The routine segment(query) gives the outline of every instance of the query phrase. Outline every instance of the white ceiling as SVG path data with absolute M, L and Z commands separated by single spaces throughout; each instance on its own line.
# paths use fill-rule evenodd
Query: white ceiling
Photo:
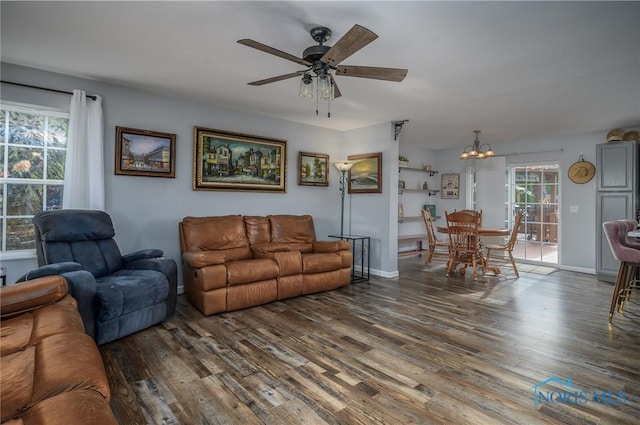
M 640 2 L 306 2 L 13 2 L 1 1 L 1 59 L 6 62 L 128 86 L 323 127 L 346 130 L 392 120 L 409 120 L 402 132 L 402 143 L 421 145 L 428 148 L 461 147 L 472 142 L 474 129 L 482 130 L 481 141 L 491 143 L 600 131 L 640 125 Z M 250 38 L 300 57 L 305 48 L 315 44 L 307 30 L 318 25 L 330 27 L 334 36 L 326 43 L 331 46 L 356 23 L 374 31 L 380 37 L 342 63 L 348 65 L 408 68 L 408 76 L 400 83 L 341 76 L 335 77 L 343 96 L 331 103 L 331 118 L 326 118 L 326 105 L 320 105 L 320 116 L 315 116 L 315 101 L 297 97 L 299 79 L 295 78 L 255 88 L 246 83 L 304 69 L 294 63 L 236 43 L 237 39 Z

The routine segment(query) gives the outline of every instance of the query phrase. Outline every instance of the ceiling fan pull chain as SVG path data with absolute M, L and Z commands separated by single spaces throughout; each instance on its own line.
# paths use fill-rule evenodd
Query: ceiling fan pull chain
M 328 100 L 328 112 L 327 117 L 330 118 L 331 114 L 330 110 L 331 100 L 331 95 Z
M 319 95 L 317 92 L 315 97 L 316 103 L 316 116 L 320 115 L 319 114 L 318 109 L 319 105 L 318 107 L 318 101 Z

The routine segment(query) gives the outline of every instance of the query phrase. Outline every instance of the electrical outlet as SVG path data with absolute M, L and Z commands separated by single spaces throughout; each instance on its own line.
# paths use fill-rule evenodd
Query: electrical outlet
M 362 253 L 365 254 L 367 254 L 368 248 L 365 244 L 362 249 Z
M 575 206 L 570 206 L 569 210 L 571 214 L 572 213 L 578 213 L 579 211 L 579 207 L 574 205 Z

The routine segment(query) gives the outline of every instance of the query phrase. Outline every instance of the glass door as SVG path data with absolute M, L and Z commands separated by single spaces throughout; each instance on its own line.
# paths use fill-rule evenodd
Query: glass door
M 526 262 L 553 265 L 559 265 L 558 251 L 559 201 L 560 192 L 559 181 L 559 165 L 554 163 L 546 163 L 544 164 L 522 165 L 511 166 L 509 176 L 509 197 L 508 210 L 513 217 L 520 210 L 524 215 L 523 223 L 518 231 L 518 241 L 513 253 L 516 260 Z

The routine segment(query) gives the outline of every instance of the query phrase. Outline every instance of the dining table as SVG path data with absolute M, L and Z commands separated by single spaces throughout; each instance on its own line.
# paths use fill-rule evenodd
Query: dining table
M 493 237 L 505 237 L 510 235 L 512 231 L 511 229 L 500 228 L 494 227 L 478 227 L 478 236 Z M 496 275 L 501 274 L 500 268 L 494 266 L 490 266 L 487 262 L 486 258 L 483 257 L 483 270 L 488 270 L 492 272 Z M 438 232 L 443 233 L 447 235 L 449 230 L 447 226 L 438 226 L 437 228 Z
M 488 236 L 486 237 L 494 236 L 503 236 L 503 237 L 511 235 L 511 229 L 507 229 L 491 227 L 478 227 L 478 236 Z M 448 227 L 444 226 L 438 226 L 437 229 L 440 233 L 448 234 Z

